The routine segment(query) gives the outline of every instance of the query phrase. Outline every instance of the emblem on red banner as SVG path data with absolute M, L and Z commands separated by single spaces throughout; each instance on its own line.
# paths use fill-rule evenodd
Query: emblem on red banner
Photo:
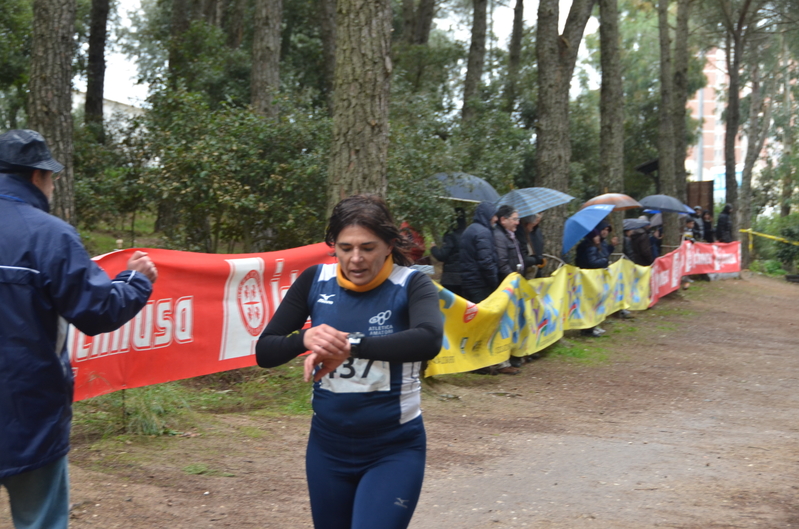
M 259 336 L 266 324 L 266 304 L 265 293 L 262 287 L 260 275 L 257 271 L 251 269 L 239 283 L 237 291 L 237 298 L 239 310 L 242 320 L 247 331 L 253 336 Z

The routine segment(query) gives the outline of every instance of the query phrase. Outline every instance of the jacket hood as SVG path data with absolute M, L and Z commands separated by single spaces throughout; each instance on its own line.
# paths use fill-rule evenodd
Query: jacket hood
M 8 199 L 22 201 L 48 213 L 50 210 L 48 201 L 44 193 L 32 183 L 25 178 L 17 175 L 0 173 L 0 199 Z
M 473 221 L 478 223 L 488 228 L 491 228 L 491 219 L 496 212 L 496 208 L 493 203 L 487 202 L 481 202 L 475 210 L 473 217 Z

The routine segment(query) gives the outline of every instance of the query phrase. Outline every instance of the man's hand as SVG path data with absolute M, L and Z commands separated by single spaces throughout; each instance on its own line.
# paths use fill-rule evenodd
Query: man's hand
M 149 257 L 146 252 L 136 251 L 127 263 L 127 269 L 138 272 L 143 274 L 153 283 L 157 280 L 158 274 L 157 268 Z

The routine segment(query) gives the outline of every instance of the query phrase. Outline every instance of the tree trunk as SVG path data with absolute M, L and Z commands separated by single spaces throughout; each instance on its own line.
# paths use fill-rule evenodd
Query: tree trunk
M 281 36 L 282 0 L 255 0 L 252 71 L 251 76 L 251 102 L 253 109 L 257 114 L 270 118 L 276 118 L 278 114 L 278 107 L 274 102 L 279 90 L 280 77 L 279 73 Z
M 618 8 L 617 0 L 600 0 L 600 54 L 602 75 L 600 97 L 600 154 L 599 183 L 602 192 L 624 193 L 623 173 L 624 169 L 624 99 L 619 44 L 620 38 Z M 620 240 L 623 232 L 621 211 L 612 215 L 613 232 L 619 234 Z
M 464 123 L 469 122 L 476 114 L 476 106 L 478 102 L 486 52 L 487 18 L 487 0 L 473 0 L 473 21 L 471 37 L 471 43 L 469 52 L 466 77 L 464 83 L 462 118 Z
M 389 134 L 389 109 L 391 64 L 391 31 L 392 13 L 390 0 L 339 0 L 337 11 L 336 76 L 334 99 L 333 125 L 329 171 L 328 213 L 342 198 L 359 193 L 372 193 L 385 197 Z
M 106 65 L 104 56 L 107 36 L 107 22 L 109 11 L 109 0 L 92 0 L 91 13 L 91 21 L 87 67 L 87 85 L 85 103 L 85 122 L 99 143 L 105 143 L 103 121 L 104 78 Z
M 740 34 L 735 33 L 727 36 L 726 49 L 726 59 L 728 74 L 728 91 L 726 112 L 725 145 L 725 168 L 726 202 L 737 209 L 738 187 L 736 175 L 735 142 L 740 124 L 740 55 L 742 51 Z M 733 233 L 737 233 L 737 215 L 731 215 Z
M 789 161 L 792 159 L 794 147 L 793 118 L 793 111 L 791 86 L 792 82 L 790 73 L 792 69 L 792 60 L 789 55 L 785 41 L 785 36 L 784 32 L 782 36 L 783 42 L 783 93 L 784 97 L 783 104 L 787 117 L 786 124 L 784 125 L 783 140 L 784 158 Z M 795 184 L 793 164 L 789 162 L 781 164 L 782 169 L 784 172 L 782 180 L 780 203 L 780 216 L 785 217 L 789 215 L 791 210 L 791 200 Z
M 750 111 L 747 129 L 748 146 L 743 169 L 738 211 L 740 229 L 750 229 L 752 221 L 752 174 L 754 166 L 762 150 L 769 131 L 771 118 L 770 114 L 771 106 L 770 101 L 765 101 L 764 94 L 769 92 L 761 84 L 758 62 L 754 61 L 751 68 L 751 76 Z M 738 237 L 741 242 L 741 268 L 749 268 L 751 261 L 748 245 L 748 235 L 738 232 Z
M 690 59 L 688 42 L 689 32 L 689 21 L 691 0 L 678 0 L 674 48 L 673 77 L 673 120 L 675 155 L 675 195 L 683 204 L 687 199 L 687 172 L 685 166 L 685 161 L 688 149 L 687 138 L 686 112 L 689 95 L 688 90 L 688 66 Z
M 322 41 L 324 58 L 325 94 L 331 116 L 333 112 L 333 100 L 335 77 L 336 51 L 336 0 L 320 0 L 320 8 L 318 12 L 320 28 L 320 36 Z
M 659 0 L 658 9 L 660 56 L 660 73 L 661 95 L 659 109 L 658 155 L 658 173 L 663 194 L 676 197 L 675 166 L 675 140 L 673 119 L 674 115 L 673 80 L 673 75 L 671 51 L 671 39 L 668 21 L 668 8 L 669 0 Z M 669 252 L 679 246 L 681 241 L 681 234 L 677 214 L 663 212 L 663 242 Z
M 522 40 L 524 29 L 524 0 L 516 0 L 514 12 L 513 25 L 509 48 L 508 70 L 504 96 L 505 102 L 505 111 L 510 113 L 514 112 L 517 95 L 517 90 L 518 76 L 521 64 L 521 56 Z
M 52 212 L 74 226 L 76 221 L 73 173 L 73 129 L 71 97 L 72 64 L 76 10 L 75 0 L 33 0 L 33 32 L 29 86 L 28 121 L 30 127 L 44 136 L 55 159 L 62 163 L 65 168 L 56 182 Z
M 246 12 L 247 4 L 247 0 L 232 0 L 226 20 L 225 26 L 228 37 L 228 44 L 232 49 L 240 48 L 244 34 Z
M 581 39 L 596 0 L 573 0 L 563 34 L 558 35 L 559 0 L 539 0 L 536 39 L 538 71 L 538 119 L 536 123 L 537 140 L 536 172 L 540 186 L 567 192 L 569 185 L 569 166 L 571 155 L 571 146 L 569 134 L 569 89 Z M 564 205 L 548 210 L 547 217 L 542 225 L 546 253 L 560 257 L 563 231 L 567 210 Z
M 425 45 L 428 43 L 433 21 L 435 17 L 437 8 L 436 4 L 436 0 L 420 0 L 416 15 L 415 28 L 414 32 L 415 36 L 414 44 L 419 45 Z
M 183 34 L 189 29 L 191 21 L 191 0 L 172 0 L 168 65 L 169 83 L 172 88 L 177 87 L 177 81 L 183 60 L 181 50 L 181 43 Z
M 402 15 L 403 19 L 402 36 L 405 42 L 409 45 L 413 45 L 415 36 L 414 34 L 415 18 L 415 4 L 414 0 L 402 0 Z

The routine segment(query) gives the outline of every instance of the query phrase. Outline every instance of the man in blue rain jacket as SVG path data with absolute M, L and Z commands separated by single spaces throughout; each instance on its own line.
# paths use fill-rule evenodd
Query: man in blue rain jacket
M 90 259 L 76 231 L 67 223 L 49 214 L 49 204 L 54 188 L 54 175 L 64 168 L 53 158 L 42 135 L 30 130 L 12 130 L 0 136 L 0 485 L 8 490 L 14 526 L 18 528 L 67 528 L 69 492 L 67 457 L 72 413 L 73 377 L 66 346 L 67 323 L 72 323 L 88 336 L 113 331 L 134 317 L 148 301 L 158 272 L 145 252 L 136 252 L 128 263 L 128 269 L 112 280 Z

